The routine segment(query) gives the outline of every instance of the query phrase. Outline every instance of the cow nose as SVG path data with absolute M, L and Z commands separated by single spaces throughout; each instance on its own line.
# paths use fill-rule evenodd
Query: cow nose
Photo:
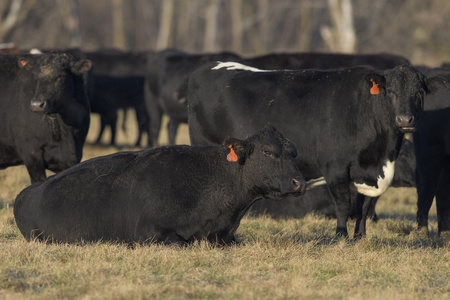
M 305 193 L 307 184 L 305 180 L 300 180 L 293 178 L 292 181 L 293 188 L 294 192 L 303 194 Z
M 37 112 L 43 112 L 45 110 L 46 106 L 46 101 L 32 100 L 31 101 L 31 105 L 30 103 L 31 109 L 32 111 Z
M 397 127 L 403 128 L 407 127 L 411 127 L 415 126 L 415 121 L 414 116 L 413 116 L 409 114 L 404 114 L 406 115 L 400 115 L 396 116 L 396 123 Z

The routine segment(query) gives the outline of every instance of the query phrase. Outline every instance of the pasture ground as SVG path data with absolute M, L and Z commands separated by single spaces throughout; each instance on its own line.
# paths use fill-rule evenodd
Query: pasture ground
M 431 208 L 431 238 L 420 237 L 415 233 L 416 189 L 404 188 L 390 189 L 379 200 L 377 209 L 380 219 L 377 223 L 369 221 L 367 237 L 359 242 L 334 240 L 335 220 L 313 215 L 300 219 L 288 219 L 276 220 L 269 217 L 244 218 L 237 232 L 238 244 L 222 247 L 201 242 L 185 247 L 155 245 L 141 246 L 131 249 L 124 245 L 95 243 L 79 246 L 63 244 L 49 245 L 36 242 L 27 243 L 16 227 L 12 211 L 15 196 L 30 183 L 24 166 L 19 166 L 0 171 L 0 299 L 360 299 L 450 299 L 450 245 L 438 239 L 435 207 Z M 86 145 L 84 159 L 115 152 L 116 148 Z M 119 134 L 119 141 L 124 144 L 133 144 L 136 134 L 135 126 L 129 125 L 128 135 Z M 93 142 L 98 128 L 99 119 L 94 114 L 88 140 Z M 182 126 L 178 143 L 188 143 L 187 127 Z M 161 144 L 166 143 L 166 133 L 162 132 Z M 350 221 L 349 231 L 354 231 L 354 221 Z M 134 125 L 132 115 L 127 122 Z

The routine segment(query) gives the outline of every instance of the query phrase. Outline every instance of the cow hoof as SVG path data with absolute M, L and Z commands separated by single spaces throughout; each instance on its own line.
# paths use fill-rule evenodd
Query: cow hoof
M 447 244 L 448 243 L 450 243 L 450 231 L 442 231 L 444 232 L 439 232 L 439 237 L 443 242 Z
M 414 237 L 424 239 L 429 238 L 429 232 L 427 227 L 421 227 L 411 232 L 411 235 Z
M 353 238 L 353 242 L 354 240 L 355 242 L 360 240 L 366 237 L 366 235 L 362 233 L 355 233 Z

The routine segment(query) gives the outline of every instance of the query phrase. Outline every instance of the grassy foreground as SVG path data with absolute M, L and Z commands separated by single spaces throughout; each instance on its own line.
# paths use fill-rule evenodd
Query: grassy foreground
M 25 241 L 16 227 L 11 207 L 17 193 L 28 185 L 29 179 L 23 166 L 0 171 L 0 299 L 318 299 L 450 299 L 450 246 L 436 238 L 437 227 L 435 208 L 432 207 L 431 238 L 424 239 L 414 234 L 416 202 L 415 190 L 403 188 L 388 190 L 379 201 L 377 211 L 381 219 L 378 223 L 368 221 L 368 236 L 359 242 L 333 241 L 336 221 L 312 215 L 302 219 L 275 220 L 268 217 L 244 218 L 237 232 L 239 244 L 221 247 L 202 242 L 185 247 L 153 245 L 141 246 L 131 249 L 124 245 L 110 244 L 93 244 L 78 246 L 62 244 L 52 245 Z M 117 151 L 113 148 L 88 146 L 85 151 L 86 158 Z M 181 129 L 181 143 L 186 143 L 186 127 Z M 350 221 L 350 230 L 354 230 L 354 222 Z M 130 145 L 134 137 L 127 136 Z M 89 140 L 93 140 L 94 133 L 90 133 Z

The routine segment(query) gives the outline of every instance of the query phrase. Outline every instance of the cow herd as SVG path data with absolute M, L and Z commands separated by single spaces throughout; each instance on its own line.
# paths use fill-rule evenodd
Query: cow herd
M 202 239 L 220 243 L 232 242 L 241 219 L 248 211 L 252 214 L 266 213 L 278 217 L 302 217 L 307 213 L 314 212 L 337 217 L 336 236 L 348 238 L 347 221 L 351 217 L 356 219 L 354 239 L 365 236 L 367 218 L 377 219 L 375 205 L 379 196 L 391 186 L 418 187 L 417 219 L 419 232 L 428 235 L 428 215 L 432 202 L 436 198 L 439 236 L 450 239 L 450 154 L 450 69 L 413 66 L 403 57 L 387 54 L 356 55 L 311 53 L 271 54 L 245 59 L 233 53 L 189 54 L 172 48 L 156 53 L 84 52 L 76 50 L 46 52 L 39 54 L 0 54 L 0 87 L 4 109 L 0 113 L 0 168 L 22 164 L 26 165 L 32 184 L 17 196 L 14 206 L 14 217 L 21 232 L 27 240 L 76 243 L 98 241 L 124 242 L 129 244 L 155 242 L 183 244 Z M 100 141 L 104 127 L 111 126 L 111 142 L 114 146 L 118 109 L 135 110 L 139 133 L 135 146 L 141 146 L 141 136 L 148 134 L 148 144 L 140 151 L 121 152 L 81 162 L 83 147 L 90 124 L 90 113 L 99 113 L 101 121 Z M 179 123 L 188 123 L 191 146 L 174 145 Z M 163 113 L 169 117 L 168 129 L 170 146 L 157 147 Z M 58 173 L 45 179 L 45 168 Z

